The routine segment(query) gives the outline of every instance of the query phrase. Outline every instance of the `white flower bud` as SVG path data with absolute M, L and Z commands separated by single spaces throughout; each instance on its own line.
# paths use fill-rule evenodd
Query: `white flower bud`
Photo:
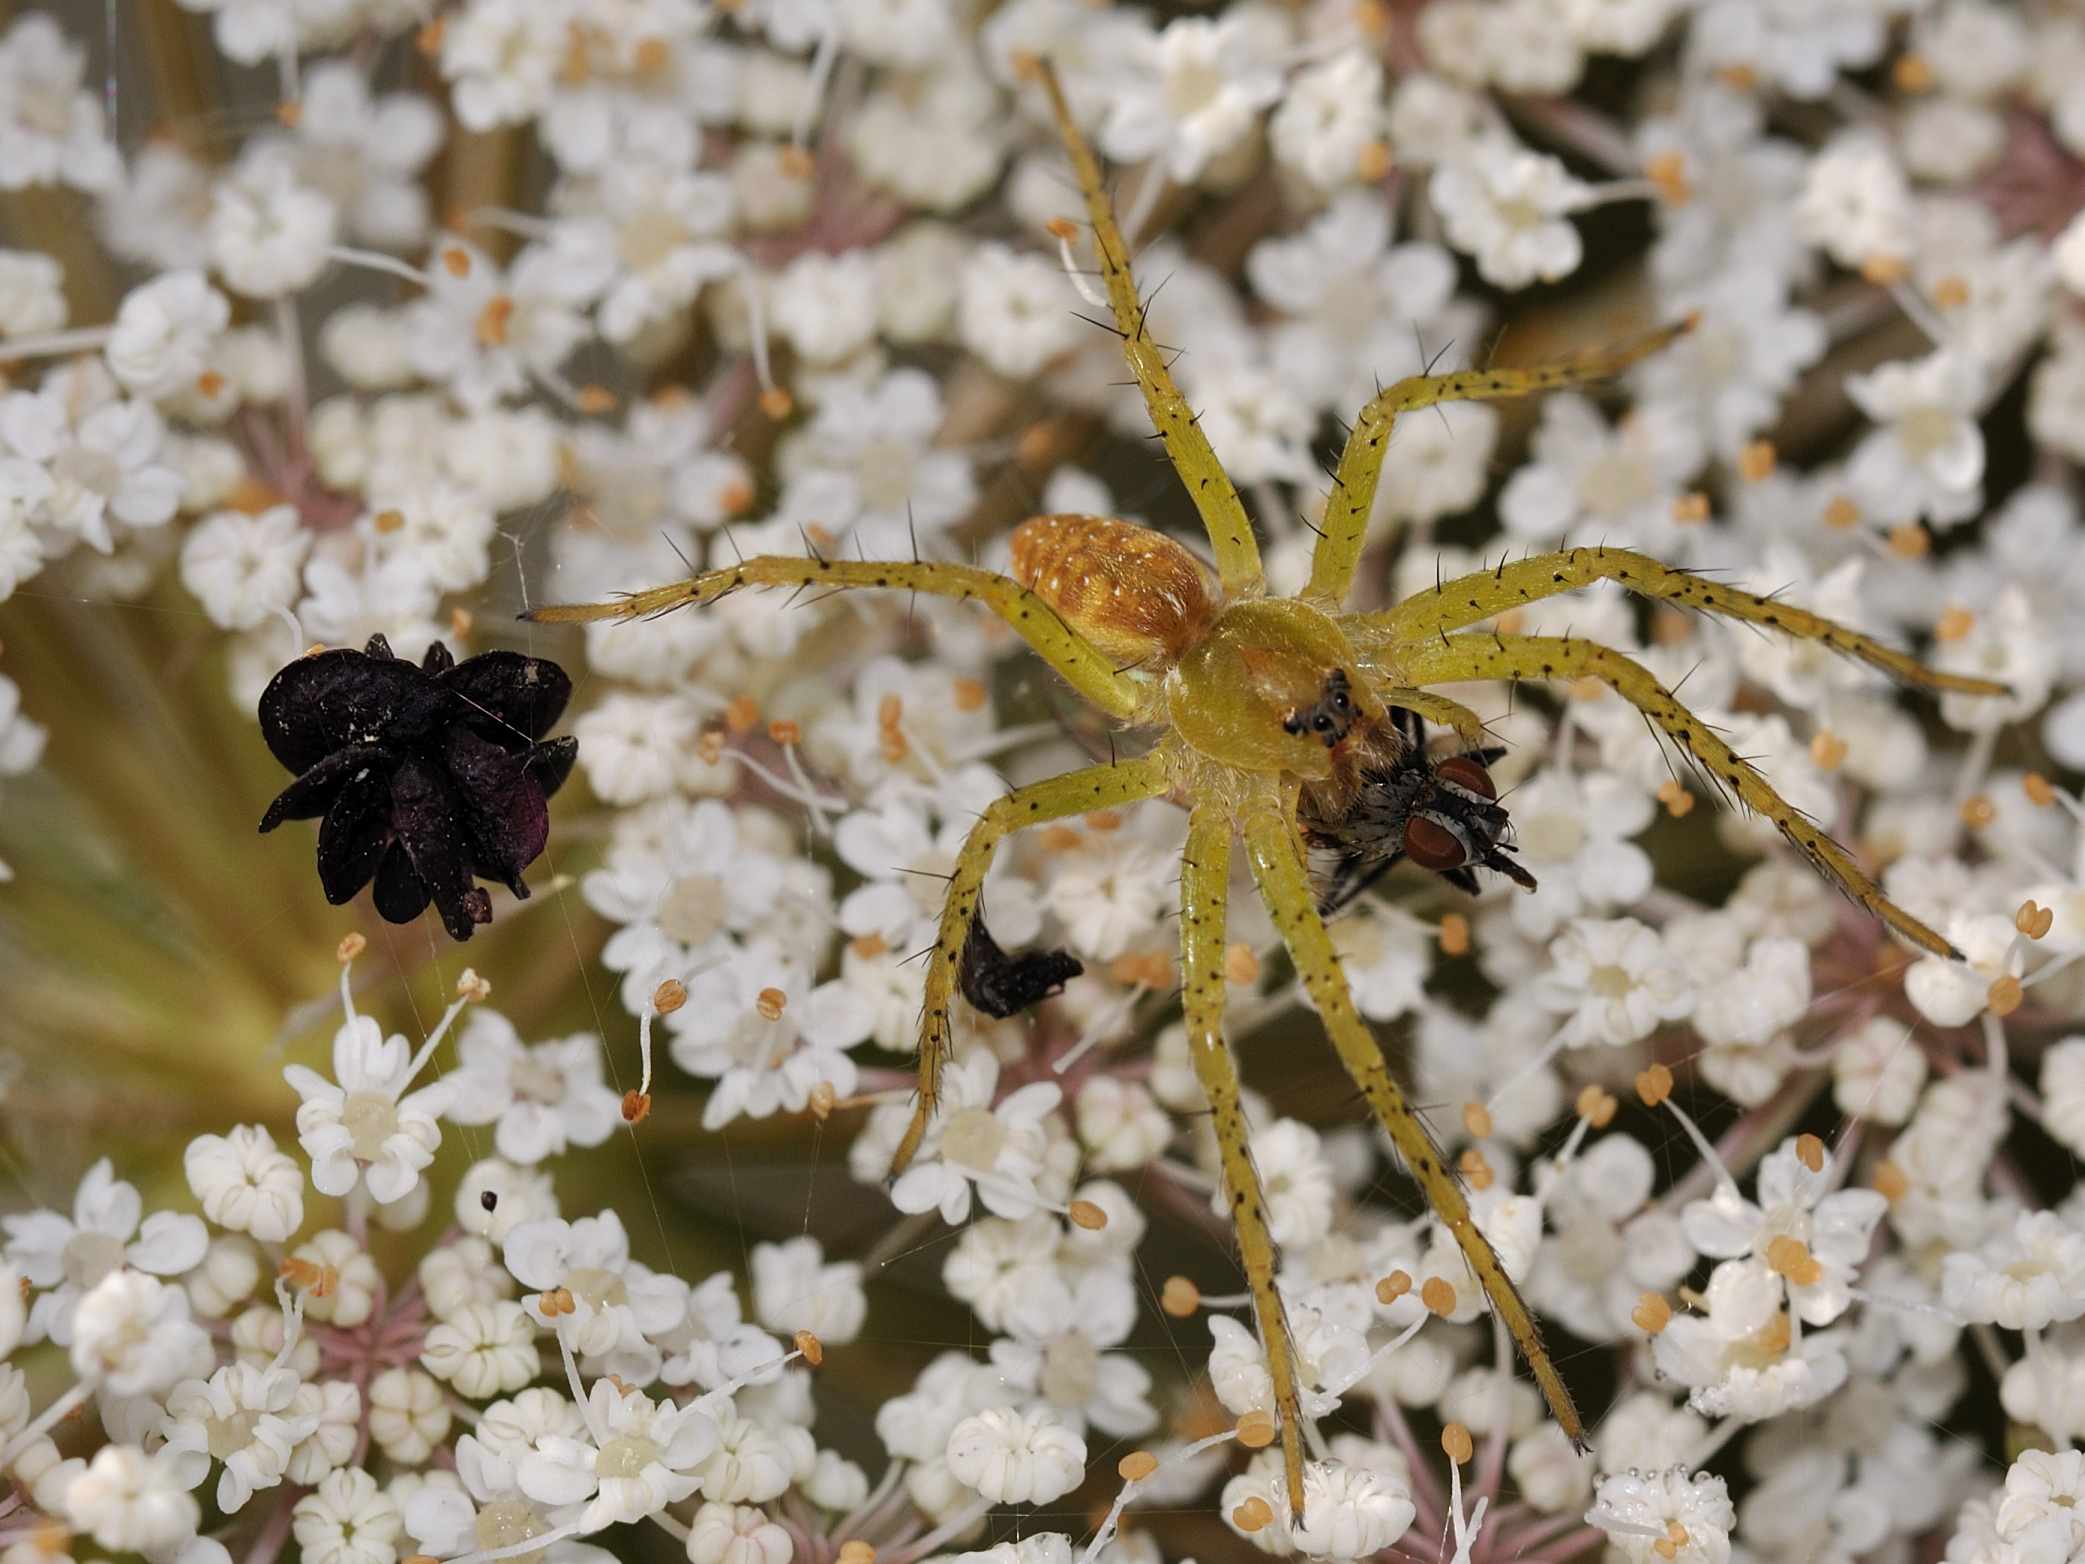
M 789 1564 L 794 1549 L 789 1533 L 756 1508 L 712 1502 L 701 1505 L 691 1521 L 686 1552 L 691 1564 Z
M 1086 1444 L 1052 1408 L 1039 1407 L 1023 1412 L 1010 1408 L 992 1409 L 964 1418 L 949 1435 L 945 1453 L 951 1474 L 994 1503 L 1050 1503 L 1077 1487 L 1085 1472 Z
M 207 1318 L 223 1318 L 232 1308 L 251 1297 L 261 1277 L 261 1258 L 250 1240 L 237 1234 L 222 1235 L 213 1240 L 201 1264 L 182 1278 L 195 1313 Z
M 376 1376 L 368 1387 L 369 1425 L 372 1437 L 390 1459 L 405 1465 L 417 1465 L 427 1460 L 446 1436 L 453 1416 L 441 1387 L 427 1372 L 396 1366 Z

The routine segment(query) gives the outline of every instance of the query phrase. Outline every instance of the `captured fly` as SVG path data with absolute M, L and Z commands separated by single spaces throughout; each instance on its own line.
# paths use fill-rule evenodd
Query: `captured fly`
M 1304 790 L 1300 814 L 1321 912 L 1327 916 L 1349 905 L 1395 863 L 1406 859 L 1473 895 L 1479 888 L 1475 870 L 1494 869 L 1525 889 L 1534 890 L 1536 879 L 1512 857 L 1509 813 L 1499 804 L 1488 766 L 1505 752 L 1498 747 L 1439 756 L 1429 754 L 1422 719 L 1407 710 L 1393 709 L 1394 739 L 1359 757 L 1349 779 Z

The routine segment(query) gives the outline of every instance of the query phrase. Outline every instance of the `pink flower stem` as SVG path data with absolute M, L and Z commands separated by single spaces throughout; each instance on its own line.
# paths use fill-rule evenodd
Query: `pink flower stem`
M 1376 1422 L 1379 1436 L 1395 1442 L 1404 1454 L 1412 1479 L 1418 1521 L 1436 1530 L 1445 1518 L 1445 1503 L 1442 1491 L 1429 1463 L 1422 1455 L 1401 1410 L 1391 1398 L 1384 1396 L 1378 1402 Z
M 274 1564 L 290 1535 L 295 1504 L 306 1490 L 300 1486 L 286 1483 L 278 1491 L 272 1508 L 246 1557 L 245 1564 Z M 358 1448 L 354 1464 L 359 1465 L 362 1453 Z
M 1517 1564 L 1562 1564 L 1586 1554 L 1590 1550 L 1603 1546 L 1607 1535 L 1595 1527 L 1584 1526 L 1549 1546 L 1533 1553 L 1512 1555 Z
M 1529 1550 L 1539 1547 L 1565 1531 L 1582 1523 L 1580 1513 L 1575 1509 L 1544 1518 L 1517 1531 L 1502 1529 L 1495 1536 L 1494 1549 L 1501 1557 L 1518 1558 Z

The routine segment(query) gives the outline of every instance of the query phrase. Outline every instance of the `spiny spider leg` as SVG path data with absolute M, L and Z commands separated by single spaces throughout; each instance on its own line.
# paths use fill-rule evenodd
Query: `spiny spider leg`
M 1724 617 L 1762 625 L 1800 639 L 1817 641 L 1912 686 L 1974 694 L 2004 695 L 2005 686 L 1989 680 L 1940 672 L 1857 631 L 1790 604 L 1722 585 L 1632 551 L 1601 547 L 1548 553 L 1459 577 L 1415 595 L 1384 613 L 1357 616 L 1347 623 L 1359 643 L 1374 644 L 1379 635 L 1388 643 L 1383 655 L 1401 667 L 1402 647 L 1425 642 L 1525 603 L 1574 590 L 1602 580 L 1612 580 L 1645 597 L 1668 600 Z
M 954 865 L 925 982 L 919 1039 L 918 1088 L 913 1115 L 893 1159 L 890 1176 L 901 1174 L 912 1161 L 937 1106 L 941 1069 L 949 1049 L 951 1004 L 957 992 L 962 955 L 998 841 L 1018 830 L 1070 816 L 1140 801 L 1169 791 L 1171 779 L 1166 761 L 1156 752 L 1138 759 L 1091 767 L 1039 781 L 998 798 L 983 811 L 967 836 Z
M 1150 417 L 1205 526 L 1220 580 L 1227 596 L 1256 595 L 1263 583 L 1260 552 L 1244 507 L 1168 369 L 1161 348 L 1149 335 L 1144 304 L 1137 294 L 1127 246 L 1119 230 L 1096 158 L 1072 117 L 1054 68 L 1047 61 L 1032 61 L 1049 100 L 1087 206 L 1108 297 L 1126 357 L 1144 395 Z
M 1522 368 L 1470 370 L 1408 377 L 1379 392 L 1356 416 L 1338 465 L 1303 598 L 1335 611 L 1345 603 L 1365 541 L 1379 478 L 1396 415 L 1447 401 L 1511 399 L 1608 379 L 1692 329 L 1692 318 L 1613 346 L 1592 349 L 1555 362 Z
M 816 586 L 910 590 L 960 600 L 977 600 L 1003 619 L 1085 698 L 1118 719 L 1135 715 L 1141 702 L 1136 684 L 1119 674 L 1109 659 L 1069 625 L 1043 598 L 1009 578 L 971 566 L 939 562 L 893 562 L 762 556 L 609 602 L 538 607 L 521 617 L 548 623 L 640 619 L 686 606 L 708 604 L 741 587 Z
M 1277 807 L 1263 804 L 1248 811 L 1242 829 L 1259 891 L 1344 1066 L 1399 1153 L 1435 1215 L 1454 1238 L 1472 1272 L 1534 1374 L 1554 1417 L 1577 1449 L 1587 1449 L 1585 1428 L 1570 1394 L 1544 1346 L 1534 1318 L 1487 1238 L 1477 1227 L 1460 1182 L 1423 1119 L 1412 1109 L 1370 1028 L 1359 1015 L 1328 929 L 1318 910 L 1299 842 L 1293 793 Z
M 1302 1420 L 1293 1339 L 1275 1283 L 1276 1252 L 1268 1223 L 1265 1195 L 1250 1150 L 1237 1064 L 1222 1033 L 1226 997 L 1226 921 L 1232 826 L 1227 808 L 1215 802 L 1193 807 L 1183 855 L 1180 916 L 1183 957 L 1183 1001 L 1190 1056 L 1212 1116 L 1234 1226 L 1274 1389 L 1291 1515 L 1304 1515 Z
M 1756 769 L 1734 751 L 1639 663 L 1601 644 L 1581 639 L 1479 634 L 1434 637 L 1399 649 L 1403 675 L 1421 683 L 1509 679 L 1569 680 L 1589 676 L 1607 684 L 1683 747 L 1711 780 L 1735 793 L 1740 802 L 1772 822 L 1824 877 L 1876 917 L 1923 950 L 1960 960 L 1960 953 L 1946 939 L 1894 903 L 1821 828 L 1782 798 Z

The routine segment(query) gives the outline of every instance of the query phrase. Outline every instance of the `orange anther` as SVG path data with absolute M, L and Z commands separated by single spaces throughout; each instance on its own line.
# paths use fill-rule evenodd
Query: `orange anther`
M 1648 1335 L 1656 1336 L 1669 1324 L 1673 1316 L 1671 1304 L 1662 1294 L 1650 1291 L 1643 1292 L 1631 1314 L 1631 1321 Z
M 1472 948 L 1471 927 L 1467 918 L 1459 913 L 1449 913 L 1444 916 L 1439 924 L 1438 937 L 1443 954 L 1453 957 L 1465 956 Z
M 1900 1166 L 1893 1161 L 1885 1159 L 1876 1163 L 1870 1177 L 1871 1186 L 1889 1202 L 1895 1204 L 1911 1191 L 1910 1181 Z
M 1160 1302 L 1163 1311 L 1174 1318 L 1189 1318 L 1199 1309 L 1201 1296 L 1195 1283 L 1186 1277 L 1177 1274 L 1167 1278 L 1162 1288 Z
M 1489 1189 L 1496 1180 L 1489 1163 L 1479 1148 L 1472 1146 L 1463 1150 L 1458 1159 L 1458 1171 L 1473 1190 L 1481 1191 Z
M 1258 1496 L 1253 1496 L 1237 1507 L 1232 1513 L 1231 1519 L 1235 1527 L 1241 1532 L 1249 1534 L 1257 1532 L 1272 1524 L 1275 1518 L 1273 1510 L 1264 1499 Z
M 1635 1077 L 1635 1086 L 1640 1099 L 1647 1107 L 1655 1108 L 1669 1098 L 1674 1088 L 1674 1078 L 1670 1069 L 1661 1062 L 1654 1061 Z
M 1646 161 L 1644 172 L 1665 202 L 1673 206 L 1686 205 L 1693 197 L 1693 188 L 1687 176 L 1687 163 L 1684 154 L 1676 150 L 1669 150 L 1655 154 Z

